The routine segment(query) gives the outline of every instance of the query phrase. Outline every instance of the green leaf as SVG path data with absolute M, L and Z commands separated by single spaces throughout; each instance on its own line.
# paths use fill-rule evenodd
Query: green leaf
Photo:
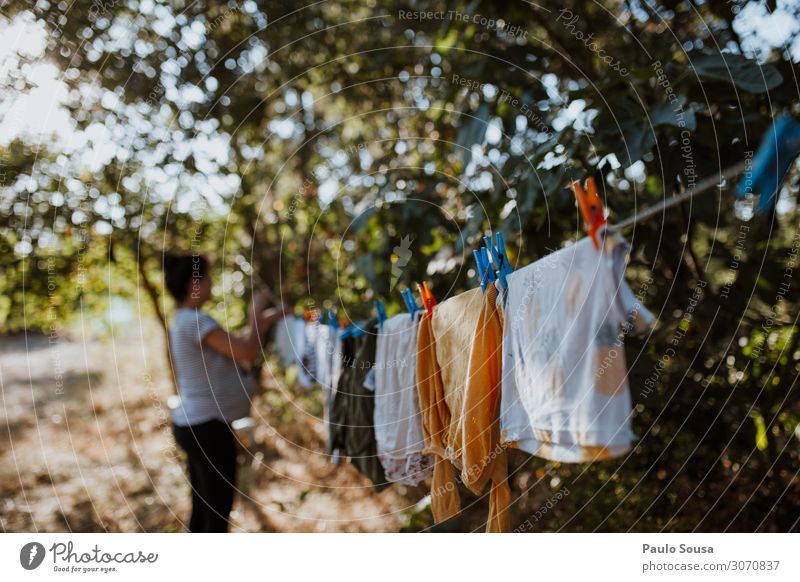
M 471 149 L 472 145 L 482 143 L 485 137 L 490 110 L 489 106 L 483 102 L 479 107 L 474 116 L 470 117 L 464 116 L 465 120 L 460 127 L 456 141 L 458 147 L 461 151 L 462 158 L 465 166 L 470 163 L 472 154 Z
M 537 197 L 541 190 L 541 185 L 540 178 L 535 171 L 530 171 L 523 188 L 519 190 L 517 204 L 520 219 L 524 225 L 534 208 Z
M 358 232 L 367 226 L 370 218 L 378 212 L 377 207 L 371 206 L 363 212 L 356 217 L 352 222 L 351 227 L 354 232 Z
M 690 66 L 700 78 L 730 82 L 738 88 L 753 93 L 763 93 L 776 87 L 783 82 L 783 78 L 779 71 L 773 66 L 768 64 L 760 64 L 756 61 L 743 56 L 729 53 L 719 53 L 715 54 L 690 54 Z
M 366 278 L 369 285 L 372 289 L 377 289 L 379 285 L 376 266 L 377 267 L 375 258 L 372 253 L 364 253 L 355 261 L 355 269 L 358 274 L 362 275 Z
M 766 449 L 768 445 L 768 440 L 766 426 L 763 417 L 757 412 L 753 410 L 750 415 L 754 422 L 756 429 L 756 434 L 755 443 L 757 448 L 762 451 Z
M 628 167 L 643 157 L 646 153 L 650 151 L 655 143 L 655 136 L 652 128 L 647 124 L 641 122 L 627 121 L 620 124 L 620 128 L 623 134 L 615 153 L 618 159 L 624 167 Z
M 436 44 L 436 48 L 437 52 L 445 52 L 449 50 L 453 46 L 454 46 L 458 38 L 458 34 L 459 30 L 457 27 L 453 27 L 445 37 L 438 40 Z
M 675 103 L 665 102 L 655 108 L 650 116 L 650 120 L 653 127 L 668 125 L 685 129 L 692 131 L 696 129 L 696 120 L 694 110 L 690 107 L 685 107 L 687 99 L 685 95 L 680 95 Z
M 467 219 L 463 227 L 459 232 L 459 236 L 455 245 L 455 252 L 460 253 L 466 248 L 467 240 L 481 231 L 485 215 L 483 206 L 476 203 L 467 207 Z

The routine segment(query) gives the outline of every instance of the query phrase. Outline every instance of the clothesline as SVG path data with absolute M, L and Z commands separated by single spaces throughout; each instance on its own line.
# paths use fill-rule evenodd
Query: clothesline
M 699 195 L 712 190 L 723 182 L 736 177 L 742 173 L 747 169 L 748 165 L 747 161 L 742 161 L 721 171 L 717 176 L 704 179 L 695 186 L 677 195 L 667 198 L 655 205 L 644 209 L 620 221 L 610 225 L 610 228 L 621 230 L 660 214 L 669 209 L 690 200 Z
M 781 182 L 800 152 L 800 123 L 786 114 L 777 118 L 763 136 L 757 152 L 752 160 L 744 160 L 719 172 L 717 176 L 706 178 L 698 184 L 679 194 L 665 199 L 653 206 L 648 207 L 614 224 L 608 225 L 611 230 L 620 231 L 651 218 L 709 191 L 744 172 L 749 171 L 748 180 L 739 183 L 739 197 L 753 194 L 759 198 L 758 211 L 763 212 L 773 205 Z M 603 213 L 586 201 L 588 197 L 583 193 L 583 201 L 579 198 L 579 204 L 590 235 L 594 238 L 599 226 L 606 223 Z M 268 293 L 275 304 L 282 303 L 279 298 L 264 282 L 256 271 L 252 275 Z M 578 197 L 581 188 L 578 182 L 573 182 L 573 189 Z M 479 267 L 479 276 L 483 285 L 482 271 Z M 594 200 L 600 203 L 595 192 Z M 476 256 L 480 267 L 480 258 Z M 499 273 L 500 277 L 507 273 Z
M 319 326 L 316 354 L 315 370 L 326 370 L 326 378 L 316 377 L 325 390 L 325 415 L 332 458 L 346 457 L 380 490 L 392 482 L 415 484 L 431 478 L 431 506 L 436 523 L 461 513 L 455 473 L 473 494 L 480 495 L 488 484 L 491 492 L 487 531 L 508 531 L 510 494 L 507 478 L 506 448 L 513 448 L 553 461 L 572 463 L 604 460 L 628 454 L 636 439 L 631 427 L 631 395 L 621 337 L 632 331 L 642 331 L 653 324 L 653 316 L 634 296 L 623 275 L 629 244 L 616 233 L 708 191 L 748 169 L 743 161 L 681 193 L 610 226 L 611 234 L 597 238 L 598 227 L 606 223 L 593 182 L 588 194 L 572 183 L 590 236 L 515 271 L 506 270 L 502 236 L 496 249 L 487 241 L 499 279 L 450 298 L 434 308 L 426 302 L 427 286 L 421 292 L 426 313 L 401 313 L 387 320 L 379 305 L 379 318 L 355 326 L 367 333 L 350 334 Z M 414 362 L 406 368 L 393 364 Z
M 501 235 L 496 248 L 488 236 L 483 250 L 475 255 L 482 285 L 436 304 L 426 285 L 421 286 L 424 313 L 407 303 L 411 311 L 387 319 L 381 305 L 376 305 L 379 317 L 349 326 L 342 332 L 315 317 L 312 335 L 285 323 L 281 342 L 295 342 L 296 360 L 324 389 L 330 456 L 346 458 L 380 490 L 395 481 L 414 485 L 431 478 L 431 508 L 437 524 L 460 514 L 459 482 L 477 496 L 490 487 L 487 531 L 508 531 L 510 498 L 506 452 L 510 447 L 547 460 L 568 463 L 585 463 L 620 457 L 634 449 L 631 391 L 623 341 L 630 332 L 645 332 L 655 319 L 633 294 L 623 275 L 630 246 L 618 232 L 711 190 L 748 169 L 744 160 L 682 192 L 613 225 L 607 225 L 594 181 L 571 183 L 589 236 L 511 272 Z M 800 148 L 800 125 L 787 122 L 775 129 L 775 148 L 765 140 L 755 159 L 755 169 L 740 186 L 739 193 L 761 191 L 760 211 L 774 202 L 779 183 Z M 797 137 L 790 145 L 785 136 Z
M 618 231 L 660 214 L 667 210 L 713 189 L 722 183 L 748 171 L 747 179 L 739 182 L 738 197 L 753 195 L 759 199 L 757 209 L 761 214 L 773 206 L 781 183 L 800 153 L 800 122 L 787 115 L 783 115 L 776 118 L 762 137 L 757 151 L 752 159 L 741 161 L 719 172 L 718 176 L 708 178 L 679 195 L 665 199 L 660 203 L 636 213 L 611 226 Z M 585 214 L 584 219 L 588 223 L 597 222 Z
M 323 387 L 331 459 L 346 458 L 380 490 L 394 482 L 416 485 L 431 477 L 431 508 L 437 523 L 456 516 L 461 511 L 456 476 L 476 496 L 491 484 L 487 531 L 507 531 L 510 494 L 507 479 L 506 448 L 513 448 L 550 460 L 569 463 L 598 461 L 621 456 L 632 449 L 631 410 L 627 371 L 619 331 L 628 321 L 639 332 L 649 326 L 654 319 L 635 297 L 622 276 L 629 245 L 617 234 L 608 234 L 598 249 L 590 236 L 510 273 L 505 288 L 500 282 L 452 296 L 428 312 L 400 313 L 379 323 L 376 317 L 340 330 L 313 319 L 312 334 L 302 333 L 303 318 L 292 318 L 277 327 L 282 345 L 295 352 L 295 362 Z M 346 333 L 354 326 L 366 333 Z

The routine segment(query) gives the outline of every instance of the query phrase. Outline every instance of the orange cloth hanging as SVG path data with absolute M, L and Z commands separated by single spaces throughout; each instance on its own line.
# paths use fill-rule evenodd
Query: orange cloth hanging
M 487 532 L 508 531 L 507 509 L 510 497 L 506 476 L 507 467 L 504 450 L 485 457 L 483 450 L 486 446 L 493 447 L 499 436 L 497 424 L 499 385 L 500 376 L 498 370 L 493 384 L 483 386 L 483 366 L 476 363 L 488 355 L 500 362 L 499 343 L 487 355 L 485 336 L 495 337 L 497 312 L 489 309 L 489 301 L 494 310 L 494 300 L 484 295 L 478 287 L 437 305 L 429 317 L 424 317 L 419 327 L 417 362 L 417 385 L 419 393 L 426 453 L 436 455 L 431 498 L 434 519 L 438 522 L 454 517 L 461 511 L 453 464 L 464 474 L 465 468 L 470 478 L 464 482 L 475 494 L 480 494 L 490 478 L 493 483 L 490 499 L 490 514 L 487 520 Z M 471 354 L 478 324 L 482 317 L 493 321 L 485 326 L 488 333 L 481 331 L 478 352 Z M 470 417 L 482 419 L 464 426 L 465 401 L 469 391 Z M 498 338 L 502 339 L 502 322 Z M 468 379 L 471 385 L 468 392 Z
M 482 493 L 487 483 L 491 481 L 489 520 L 487 524 L 487 532 L 507 532 L 510 528 L 509 519 L 510 489 L 507 478 L 507 459 L 505 447 L 501 445 L 499 420 L 502 370 L 503 315 L 501 307 L 497 306 L 497 288 L 490 284 L 484 293 L 470 354 L 467 380 L 463 406 L 462 465 L 461 474 L 463 483 L 477 496 Z
M 435 344 L 430 317 L 422 317 L 418 333 L 416 376 L 425 445 L 423 453 L 435 456 L 435 461 L 431 491 L 431 506 L 434 520 L 438 523 L 454 517 L 460 512 L 460 501 L 455 482 L 455 475 L 446 451 L 449 445 L 449 429 L 451 418 L 450 412 L 445 400 L 440 370 L 436 358 Z

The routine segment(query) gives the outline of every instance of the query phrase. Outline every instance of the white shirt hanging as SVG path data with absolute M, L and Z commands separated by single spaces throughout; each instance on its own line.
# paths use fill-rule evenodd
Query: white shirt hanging
M 385 321 L 377 337 L 375 365 L 375 404 L 374 421 L 378 455 L 388 481 L 416 485 L 432 473 L 433 464 L 431 456 L 423 455 L 424 441 L 416 380 L 417 330 L 422 312 L 418 312 L 413 319 L 408 313 L 401 313 Z
M 630 332 L 632 321 L 641 329 L 652 322 L 652 315 L 636 299 L 622 276 L 629 244 L 608 235 L 601 250 L 595 249 L 591 239 L 587 237 L 509 275 L 505 309 L 501 419 L 502 439 L 527 452 L 547 459 L 564 462 L 586 462 L 619 456 L 628 451 L 635 437 L 631 427 L 631 401 L 625 358 L 623 326 Z

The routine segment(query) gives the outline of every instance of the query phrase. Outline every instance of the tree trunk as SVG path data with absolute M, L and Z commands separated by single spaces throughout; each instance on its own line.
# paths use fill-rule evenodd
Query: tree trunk
M 148 277 L 145 265 L 145 259 L 141 254 L 140 249 L 136 247 L 132 249 L 136 258 L 139 275 L 139 283 L 149 297 L 163 332 L 165 340 L 165 354 L 174 394 L 178 395 L 177 381 L 171 356 L 168 322 L 166 316 L 161 307 L 160 298 L 158 291 Z

